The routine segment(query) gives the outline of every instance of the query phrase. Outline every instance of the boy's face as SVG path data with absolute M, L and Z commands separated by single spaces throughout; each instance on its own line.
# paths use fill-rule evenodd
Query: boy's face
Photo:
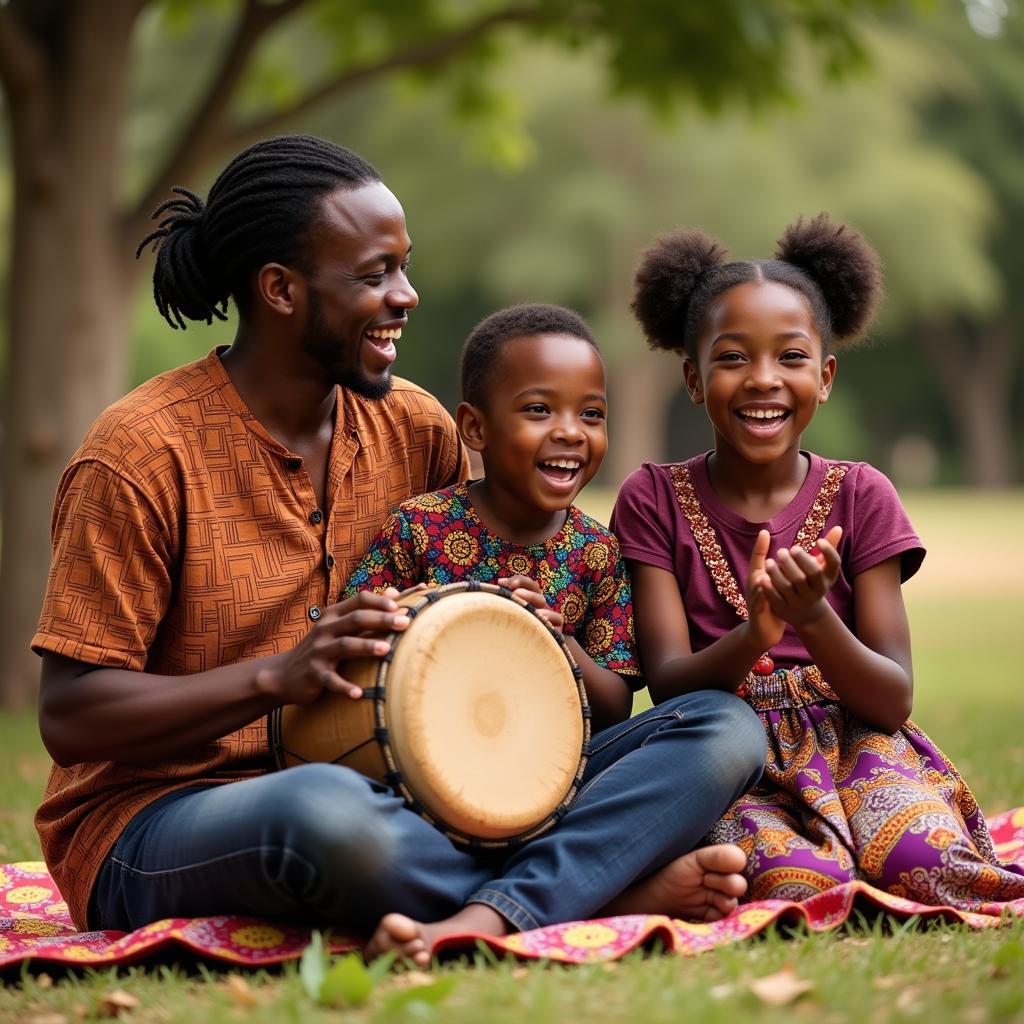
M 505 343 L 492 374 L 486 407 L 476 409 L 479 437 L 466 442 L 481 453 L 489 486 L 515 504 L 552 512 L 567 508 L 599 469 L 607 448 L 606 420 L 607 406 L 604 364 L 593 345 L 572 335 L 546 334 L 521 337 Z

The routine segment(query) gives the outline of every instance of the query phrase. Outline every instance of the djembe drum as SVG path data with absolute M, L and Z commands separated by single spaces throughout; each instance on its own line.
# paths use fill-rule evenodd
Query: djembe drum
M 310 705 L 287 705 L 270 713 L 270 742 L 279 769 L 307 762 L 334 762 L 391 785 L 410 807 L 458 843 L 487 848 L 507 847 L 532 839 L 554 825 L 574 799 L 586 764 L 590 730 L 590 711 L 580 671 L 562 637 L 505 588 L 476 582 L 462 582 L 408 594 L 398 600 L 412 620 L 405 631 L 390 634 L 391 651 L 381 659 L 354 659 L 343 664 L 345 677 L 364 689 L 361 701 L 326 692 Z

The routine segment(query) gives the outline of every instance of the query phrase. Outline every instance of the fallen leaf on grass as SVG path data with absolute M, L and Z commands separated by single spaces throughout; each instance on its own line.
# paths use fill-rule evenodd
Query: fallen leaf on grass
M 31 1016 L 23 1020 L 23 1024 L 68 1024 L 68 1018 L 63 1014 L 55 1013 L 44 1013 Z
M 906 983 L 904 978 L 894 975 L 883 975 L 873 979 L 872 984 L 874 988 L 880 991 L 887 991 L 901 986 Z
M 393 983 L 395 987 L 400 988 L 420 987 L 432 984 L 437 978 L 426 972 L 415 970 L 408 970 L 394 977 Z
M 258 995 L 243 977 L 232 973 L 226 980 L 226 987 L 233 1002 L 240 1006 L 250 1008 L 260 1005 L 261 1000 Z
M 520 980 L 527 978 L 529 975 L 529 970 L 525 967 L 516 967 L 510 972 L 513 979 Z
M 96 1008 L 96 1015 L 101 1017 L 116 1018 L 137 1008 L 140 1004 L 139 999 L 122 990 L 113 990 L 104 994 L 99 998 Z
M 921 1001 L 921 990 L 913 986 L 905 989 L 897 996 L 895 1003 L 896 1008 L 901 1012 L 912 1014 L 920 1012 L 923 1008 Z
M 721 1000 L 726 998 L 732 994 L 734 990 L 734 986 L 729 983 L 723 983 L 712 987 L 708 991 L 708 995 L 715 1000 Z
M 814 983 L 798 977 L 792 967 L 787 965 L 780 972 L 755 979 L 749 983 L 749 988 L 760 1001 L 768 1005 L 777 1006 L 787 1005 L 814 988 Z

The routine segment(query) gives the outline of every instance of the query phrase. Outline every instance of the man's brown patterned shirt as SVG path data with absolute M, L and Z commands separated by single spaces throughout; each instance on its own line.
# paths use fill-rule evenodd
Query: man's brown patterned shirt
M 178 676 L 284 652 L 298 644 L 322 609 L 340 599 L 349 574 L 391 509 L 405 498 L 464 480 L 469 469 L 451 417 L 430 394 L 398 378 L 389 397 L 371 402 L 340 388 L 322 510 L 300 458 L 274 439 L 245 406 L 214 351 L 204 359 L 153 378 L 107 410 L 94 425 L 59 482 L 52 525 L 53 553 L 46 596 L 33 647 L 92 665 Z M 103 762 L 53 767 L 36 821 L 44 856 L 78 926 L 85 927 L 89 894 L 102 862 L 127 822 L 152 800 L 186 785 L 244 779 L 272 767 L 264 718 L 174 760 L 142 766 Z

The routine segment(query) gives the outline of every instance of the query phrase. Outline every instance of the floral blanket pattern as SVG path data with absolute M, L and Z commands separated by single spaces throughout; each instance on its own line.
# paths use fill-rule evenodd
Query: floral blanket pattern
M 174 946 L 210 959 L 237 965 L 257 967 L 297 958 L 309 941 L 309 929 L 242 917 L 161 920 L 130 933 L 111 931 L 77 932 L 51 878 L 41 861 L 0 865 L 0 969 L 31 961 L 96 966 L 132 963 Z M 826 931 L 846 921 L 856 904 L 878 907 L 897 917 L 941 918 L 975 928 L 999 927 L 1006 909 L 1024 917 L 1024 900 L 982 906 L 975 912 L 923 905 L 889 894 L 858 881 L 837 886 L 801 902 L 773 899 L 742 904 L 728 919 L 710 924 L 693 923 L 657 915 L 637 915 L 561 924 L 499 938 L 482 939 L 493 949 L 523 958 L 578 963 L 617 959 L 632 950 L 658 941 L 666 952 L 689 955 L 750 937 L 777 921 L 804 921 L 811 930 Z M 1024 807 L 991 817 L 989 824 L 998 855 L 1005 861 L 1024 865 Z M 478 936 L 468 935 L 446 939 L 437 950 L 448 951 L 472 945 Z M 358 947 L 357 938 L 335 940 L 335 951 Z

